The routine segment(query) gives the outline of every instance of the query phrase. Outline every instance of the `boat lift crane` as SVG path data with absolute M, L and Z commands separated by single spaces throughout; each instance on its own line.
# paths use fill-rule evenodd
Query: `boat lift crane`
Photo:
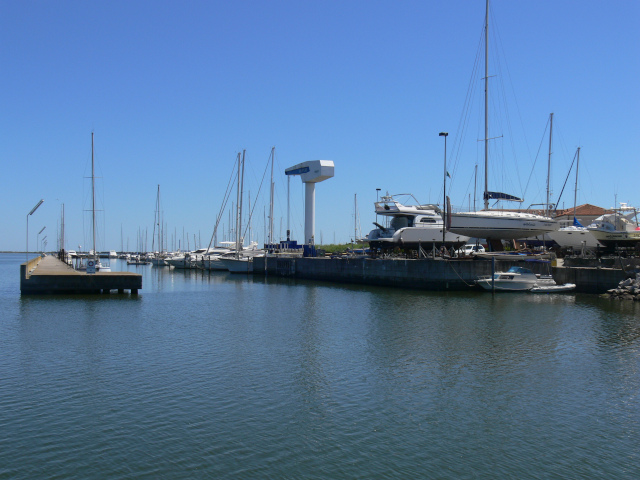
M 305 234 L 304 239 L 305 249 L 309 246 L 315 245 L 314 234 L 315 236 L 315 184 L 328 179 L 334 176 L 334 162 L 330 160 L 314 160 L 298 164 L 285 170 L 285 175 L 299 175 L 302 181 L 305 185 Z

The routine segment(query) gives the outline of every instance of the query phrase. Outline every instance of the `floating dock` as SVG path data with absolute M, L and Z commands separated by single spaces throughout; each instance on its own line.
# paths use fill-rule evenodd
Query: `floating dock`
M 142 286 L 142 275 L 131 272 L 98 272 L 93 274 L 77 271 L 60 260 L 52 256 L 38 257 L 20 265 L 20 284 L 21 294 L 76 294 L 109 293 L 113 290 L 123 294 L 128 289 L 134 296 Z

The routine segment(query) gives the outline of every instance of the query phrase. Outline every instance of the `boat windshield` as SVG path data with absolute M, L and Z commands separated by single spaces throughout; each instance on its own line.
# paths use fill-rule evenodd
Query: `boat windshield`
M 508 273 L 528 274 L 533 274 L 533 272 L 527 268 L 515 266 L 511 266 L 513 267 L 509 268 Z

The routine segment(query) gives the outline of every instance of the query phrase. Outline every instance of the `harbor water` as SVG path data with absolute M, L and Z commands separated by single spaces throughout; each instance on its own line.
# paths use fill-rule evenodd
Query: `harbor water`
M 111 269 L 143 273 L 143 288 L 138 295 L 20 296 L 19 269 L 25 254 L 0 254 L 0 479 L 191 479 L 196 478 L 397 479 L 635 479 L 640 478 L 640 302 L 613 301 L 586 294 L 537 295 L 528 293 L 438 292 L 326 283 L 269 277 L 127 265 L 115 260 Z

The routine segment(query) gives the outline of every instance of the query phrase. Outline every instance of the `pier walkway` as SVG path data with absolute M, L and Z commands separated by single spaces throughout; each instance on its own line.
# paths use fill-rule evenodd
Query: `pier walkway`
M 123 293 L 127 290 L 136 295 L 142 287 L 142 275 L 131 272 L 98 272 L 94 274 L 89 274 L 75 270 L 71 267 L 53 256 L 45 256 L 38 261 L 34 260 L 21 264 L 20 275 L 20 286 L 22 294 L 72 294 L 109 293 L 113 290 Z M 27 265 L 30 271 L 26 272 Z

